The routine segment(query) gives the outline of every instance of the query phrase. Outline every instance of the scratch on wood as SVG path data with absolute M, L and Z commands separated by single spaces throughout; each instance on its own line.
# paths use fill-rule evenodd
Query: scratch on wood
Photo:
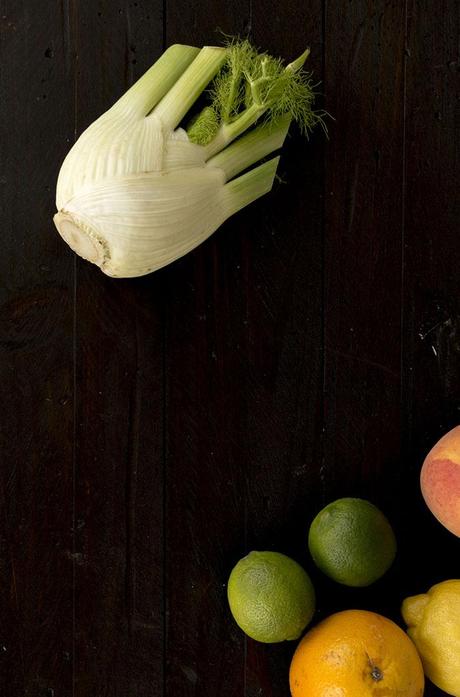
M 445 326 L 449 327 L 452 326 L 452 322 L 451 318 L 447 318 L 449 319 L 439 321 L 433 326 L 429 329 L 423 332 L 421 331 L 420 330 L 419 335 L 420 339 L 424 340 L 426 337 L 434 331 L 441 327 L 445 327 Z
M 158 622 L 149 622 L 138 618 L 133 616 L 131 625 L 133 628 L 146 630 L 153 633 L 157 634 L 159 630 L 159 626 Z
M 249 36 L 252 30 L 253 12 L 252 0 L 249 0 L 249 15 L 247 23 L 245 30 L 246 34 Z
M 363 20 L 358 26 L 353 39 L 351 54 L 350 69 L 350 73 L 354 70 L 362 43 L 363 38 L 364 34 L 365 23 Z
M 354 219 L 357 186 L 359 170 L 359 163 L 357 159 L 354 168 L 353 177 L 349 185 L 347 200 L 347 230 L 350 234 Z
M 61 0 L 61 12 L 63 24 L 63 32 L 62 30 L 63 41 L 64 57 L 66 72 L 70 72 L 72 62 L 71 39 L 70 16 L 70 8 L 69 4 L 70 0 Z
M 374 367 L 382 371 L 391 376 L 400 379 L 400 373 L 392 369 L 385 365 L 367 358 L 363 356 L 359 356 L 328 347 L 326 347 L 325 351 L 337 356 L 359 362 L 360 363 Z

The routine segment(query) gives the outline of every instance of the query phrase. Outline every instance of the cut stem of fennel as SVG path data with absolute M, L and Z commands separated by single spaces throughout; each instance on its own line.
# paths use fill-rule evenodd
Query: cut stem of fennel
M 242 175 L 226 184 L 224 188 L 224 194 L 226 202 L 227 212 L 227 218 L 270 191 L 271 190 L 279 161 L 280 157 L 275 157 Z
M 276 121 L 261 125 L 239 138 L 207 161 L 207 165 L 220 168 L 225 172 L 227 182 L 239 173 L 278 149 L 282 147 L 287 134 L 291 119 L 289 115 L 279 117 Z
M 175 44 L 168 48 L 146 72 L 115 104 L 115 108 L 125 108 L 136 111 L 143 116 L 147 115 L 172 88 L 184 72 L 199 54 L 201 49 L 192 46 Z
M 154 109 L 153 115 L 161 120 L 166 128 L 172 130 L 176 128 L 206 87 L 222 66 L 226 59 L 226 49 L 219 47 L 206 47 L 202 48 L 200 52 L 177 81 Z

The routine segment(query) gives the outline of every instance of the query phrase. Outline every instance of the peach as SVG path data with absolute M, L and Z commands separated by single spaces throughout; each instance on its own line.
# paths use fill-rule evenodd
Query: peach
M 460 537 L 460 426 L 456 426 L 442 437 L 434 446 L 425 458 L 421 472 L 420 480 L 422 494 L 428 507 L 435 517 L 453 534 Z

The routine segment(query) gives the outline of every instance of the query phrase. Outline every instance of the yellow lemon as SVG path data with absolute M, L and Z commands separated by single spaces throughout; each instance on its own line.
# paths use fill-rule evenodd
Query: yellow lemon
M 460 697 L 460 580 L 448 580 L 435 585 L 426 593 L 410 597 L 403 601 L 402 612 L 405 621 L 408 626 L 408 633 L 414 642 L 421 656 L 425 673 L 432 682 L 447 693 L 456 697 Z

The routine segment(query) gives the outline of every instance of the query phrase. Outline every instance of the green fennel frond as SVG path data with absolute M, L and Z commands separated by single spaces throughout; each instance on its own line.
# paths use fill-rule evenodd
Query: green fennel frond
M 302 133 L 308 134 L 318 122 L 325 128 L 323 119 L 324 113 L 314 111 L 315 94 L 310 73 L 303 71 L 303 65 L 309 53 L 307 49 L 298 59 L 287 65 L 280 59 L 258 51 L 247 39 L 241 40 L 233 39 L 227 43 L 227 57 L 223 66 L 216 76 L 209 90 L 211 105 L 200 114 L 187 133 L 193 142 L 206 146 L 214 137 L 219 127 L 237 124 L 240 119 L 246 124 L 253 123 L 263 116 L 264 122 L 270 122 L 280 116 L 288 115 L 297 122 Z
M 236 118 L 244 105 L 246 84 L 246 76 L 247 72 L 257 59 L 257 51 L 248 40 L 237 41 L 233 40 L 227 44 L 228 55 L 226 63 L 215 79 L 210 94 L 212 106 L 219 115 L 223 123 L 227 123 Z
M 212 106 L 207 106 L 190 121 L 187 127 L 187 133 L 190 140 L 194 143 L 202 144 L 210 142 L 217 132 L 220 124 L 219 120 L 219 116 Z

